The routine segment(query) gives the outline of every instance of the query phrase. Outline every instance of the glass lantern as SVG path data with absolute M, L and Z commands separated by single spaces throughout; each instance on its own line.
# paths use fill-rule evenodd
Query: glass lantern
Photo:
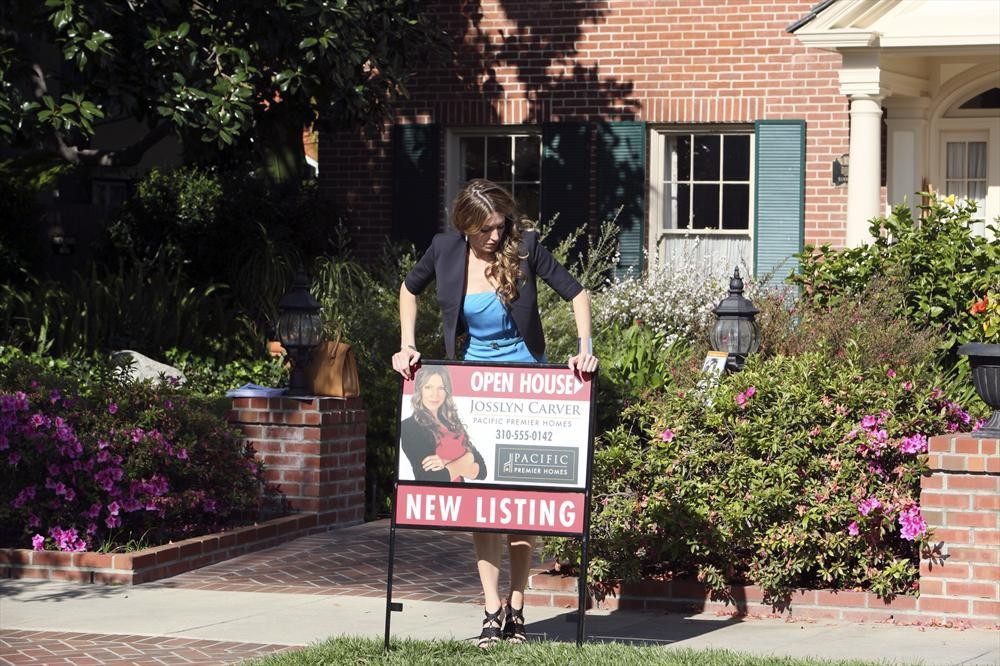
M 288 395 L 304 395 L 309 392 L 305 380 L 304 369 L 310 358 L 312 351 L 322 340 L 324 332 L 322 319 L 320 315 L 321 304 L 309 293 L 309 283 L 303 270 L 296 273 L 290 290 L 282 296 L 278 304 L 278 318 L 276 334 L 292 362 L 292 367 L 288 390 Z
M 743 296 L 744 284 L 737 267 L 730 281 L 729 294 L 712 310 L 718 319 L 710 335 L 713 350 L 728 353 L 727 369 L 734 372 L 742 369 L 747 355 L 756 351 L 760 343 L 760 331 L 754 317 L 759 311 L 752 302 Z

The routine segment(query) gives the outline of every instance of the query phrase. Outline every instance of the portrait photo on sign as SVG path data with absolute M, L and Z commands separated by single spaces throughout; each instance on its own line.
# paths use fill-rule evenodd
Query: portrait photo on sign
M 443 483 L 480 483 L 506 485 L 530 485 L 581 488 L 586 484 L 590 434 L 592 382 L 582 380 L 564 367 L 528 367 L 434 363 L 425 363 L 410 380 L 403 381 L 400 409 L 398 480 Z

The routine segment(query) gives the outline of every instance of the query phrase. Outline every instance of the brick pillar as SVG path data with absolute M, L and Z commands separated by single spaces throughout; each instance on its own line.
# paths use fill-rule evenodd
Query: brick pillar
M 320 524 L 343 526 L 361 523 L 364 518 L 366 429 L 367 415 L 360 398 L 346 399 L 307 396 L 302 398 L 235 398 L 229 417 L 231 425 L 241 430 L 264 462 L 266 479 L 280 488 L 289 501 L 293 510 L 318 513 Z
M 942 543 L 942 561 L 921 560 L 919 608 L 921 612 L 962 617 L 976 624 L 993 624 L 1000 620 L 1000 493 L 1000 439 L 978 437 L 973 434 L 940 435 L 930 439 L 928 460 L 932 475 L 921 480 L 921 511 L 933 535 L 932 544 Z

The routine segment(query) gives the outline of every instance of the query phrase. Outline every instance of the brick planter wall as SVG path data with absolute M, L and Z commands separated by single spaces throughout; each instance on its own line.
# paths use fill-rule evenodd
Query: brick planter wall
M 90 583 L 139 584 L 172 576 L 251 552 L 271 547 L 292 539 L 326 530 L 328 526 L 321 524 L 318 514 L 309 513 L 279 518 L 258 524 L 194 538 L 129 553 L 113 553 L 38 551 L 23 549 L 0 549 L 0 575 L 4 578 L 27 578 L 61 580 Z
M 921 605 L 939 613 L 967 617 L 972 619 L 991 618 L 994 623 L 1000 622 L 1000 456 L 998 450 L 1000 439 L 976 437 L 972 434 L 933 437 L 930 441 L 928 459 L 932 474 L 922 480 L 921 503 L 923 516 L 934 532 L 933 542 L 941 544 L 941 559 L 921 561 Z
M 320 522 L 332 526 L 346 526 L 362 522 L 364 517 L 365 459 L 367 413 L 360 398 L 346 399 L 310 396 L 301 398 L 235 398 L 228 419 L 231 425 L 241 430 L 264 462 L 267 481 L 278 486 L 288 499 L 293 510 L 318 513 Z
M 933 543 L 941 543 L 941 558 L 921 561 L 920 597 L 898 597 L 887 603 L 871 593 L 850 591 L 797 590 L 787 608 L 776 608 L 763 601 L 763 591 L 756 586 L 729 586 L 728 601 L 713 598 L 705 586 L 694 581 L 643 581 L 619 584 L 589 597 L 590 605 L 606 609 L 621 609 L 775 615 L 797 618 L 934 623 L 994 627 L 1000 623 L 1000 441 L 966 434 L 934 437 L 930 440 L 928 458 L 931 474 L 922 480 L 921 503 L 923 516 L 934 535 Z M 577 606 L 578 579 L 538 570 L 531 575 L 525 603 L 573 608 Z

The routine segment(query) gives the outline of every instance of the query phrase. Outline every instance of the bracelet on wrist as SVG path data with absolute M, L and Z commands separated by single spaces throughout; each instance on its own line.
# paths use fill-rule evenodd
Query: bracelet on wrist
M 412 344 L 402 345 L 401 349 L 410 349 L 414 351 L 418 351 L 416 347 Z
M 586 338 L 578 338 L 578 354 L 581 354 L 585 352 L 593 356 L 593 341 L 591 336 Z

